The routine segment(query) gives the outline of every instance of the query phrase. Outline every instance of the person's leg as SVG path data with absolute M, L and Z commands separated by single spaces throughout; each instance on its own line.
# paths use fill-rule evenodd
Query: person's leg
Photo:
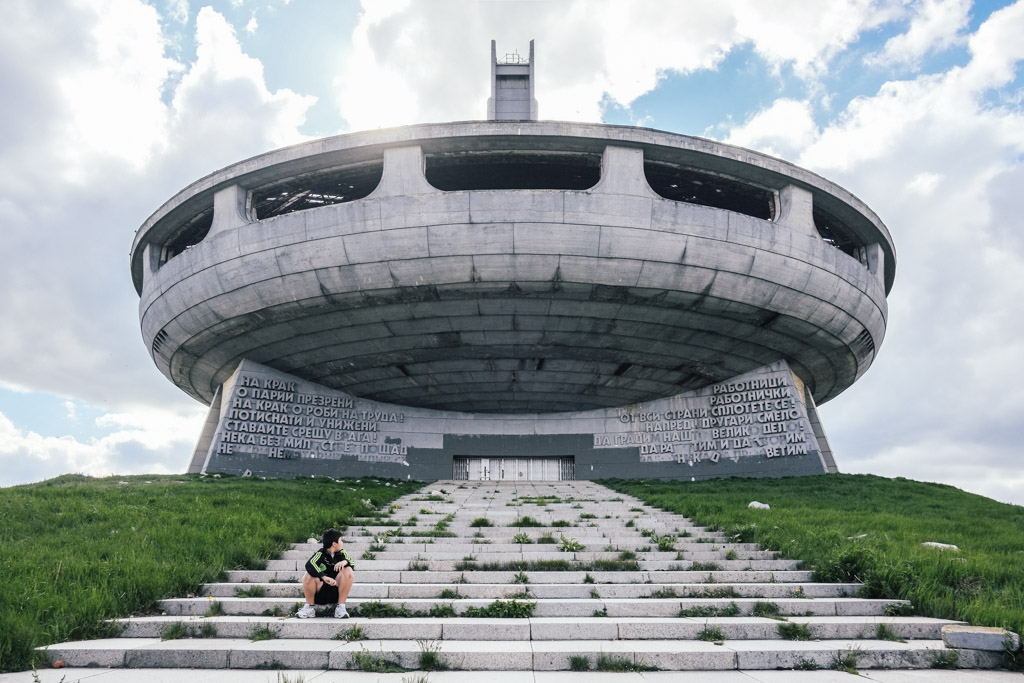
M 354 581 L 354 572 L 351 567 L 345 566 L 339 573 L 337 577 L 338 581 L 338 593 L 339 591 L 338 603 L 344 605 L 346 601 Z
M 308 573 L 303 575 L 302 587 L 303 595 L 307 604 L 312 606 L 314 603 L 316 593 L 322 582 L 321 580 L 314 577 Z

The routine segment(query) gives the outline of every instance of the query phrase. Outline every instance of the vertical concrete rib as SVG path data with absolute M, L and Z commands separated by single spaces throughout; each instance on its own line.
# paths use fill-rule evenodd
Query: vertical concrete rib
M 607 145 L 603 153 L 601 168 L 601 176 L 599 181 L 589 192 L 600 194 L 614 194 L 656 198 L 660 199 L 659 195 L 653 191 L 647 181 L 644 169 L 644 155 L 641 149 Z
M 425 161 L 421 146 L 416 145 L 385 149 L 383 157 L 383 174 L 379 186 L 369 195 L 368 199 L 439 193 L 441 192 L 430 185 L 425 176 Z
M 218 234 L 232 229 L 236 229 L 254 222 L 248 215 L 248 191 L 240 185 L 234 184 L 214 193 L 214 210 L 213 223 L 206 238 L 211 238 Z
M 810 191 L 792 185 L 788 185 L 779 191 L 779 199 L 780 203 L 779 212 L 775 222 L 780 225 L 802 233 L 817 237 L 818 235 L 813 219 L 813 197 Z

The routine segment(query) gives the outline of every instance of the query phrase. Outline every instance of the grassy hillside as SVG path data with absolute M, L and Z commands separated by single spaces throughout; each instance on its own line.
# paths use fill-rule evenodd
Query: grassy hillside
M 1019 633 L 1024 632 L 1024 507 L 1004 504 L 948 486 L 865 475 L 830 475 L 779 479 L 737 479 L 679 483 L 643 480 L 618 480 L 601 482 L 663 509 L 683 514 L 698 523 L 725 530 L 731 536 L 781 552 L 785 557 L 803 560 L 821 581 L 863 581 L 863 596 L 910 599 L 917 614 L 963 620 L 978 625 L 1003 627 Z M 943 550 L 922 546 L 926 541 L 956 545 L 960 550 Z M 754 500 L 771 505 L 771 510 L 748 509 L 748 503 Z
M 159 599 L 197 592 L 202 583 L 217 580 L 223 571 L 236 568 L 259 568 L 291 543 L 319 536 L 330 526 L 345 527 L 353 516 L 370 512 L 423 485 L 415 482 L 386 482 L 374 479 L 332 481 L 323 479 L 261 481 L 257 479 L 219 478 L 180 475 L 94 479 L 78 476 L 64 476 L 38 484 L 0 489 L 0 671 L 20 671 L 31 667 L 34 647 L 53 643 L 109 635 L 104 619 L 152 611 Z
M 152 611 L 160 598 L 188 595 L 229 568 L 259 568 L 289 543 L 320 535 L 325 527 L 348 525 L 354 516 L 368 514 L 422 485 L 410 482 L 301 480 L 212 479 L 181 475 L 98 479 L 68 476 L 33 485 L 0 489 L 0 672 L 29 669 L 36 645 L 109 635 L 103 619 Z M 857 474 L 783 479 L 741 479 L 683 483 L 620 480 L 602 483 L 656 505 L 807 562 L 822 580 L 863 580 L 867 596 L 910 599 L 919 613 L 1024 631 L 1024 507 L 1006 505 L 946 486 Z M 953 552 L 921 547 L 926 540 L 955 544 L 961 549 Z M 747 508 L 752 499 L 772 505 L 771 511 Z

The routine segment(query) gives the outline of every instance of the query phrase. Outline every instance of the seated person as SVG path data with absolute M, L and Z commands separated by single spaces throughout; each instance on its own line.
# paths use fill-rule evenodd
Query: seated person
M 302 585 L 303 593 L 306 603 L 297 613 L 297 618 L 308 618 L 316 616 L 314 605 L 337 604 L 334 614 L 334 618 L 349 618 L 345 604 L 354 580 L 354 564 L 349 554 L 344 550 L 340 531 L 336 529 L 328 529 L 323 536 L 323 548 L 315 552 L 305 564 L 306 573 L 303 577 Z

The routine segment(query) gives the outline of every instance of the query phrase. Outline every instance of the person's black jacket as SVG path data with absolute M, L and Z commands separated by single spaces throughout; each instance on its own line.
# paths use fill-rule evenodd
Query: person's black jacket
M 334 579 L 340 570 L 340 565 L 343 560 L 348 562 L 348 565 L 354 569 L 354 563 L 346 550 L 342 549 L 333 555 L 327 552 L 326 548 L 321 548 L 314 553 L 305 564 L 305 568 L 306 572 L 315 577 L 321 580 L 325 574 Z

